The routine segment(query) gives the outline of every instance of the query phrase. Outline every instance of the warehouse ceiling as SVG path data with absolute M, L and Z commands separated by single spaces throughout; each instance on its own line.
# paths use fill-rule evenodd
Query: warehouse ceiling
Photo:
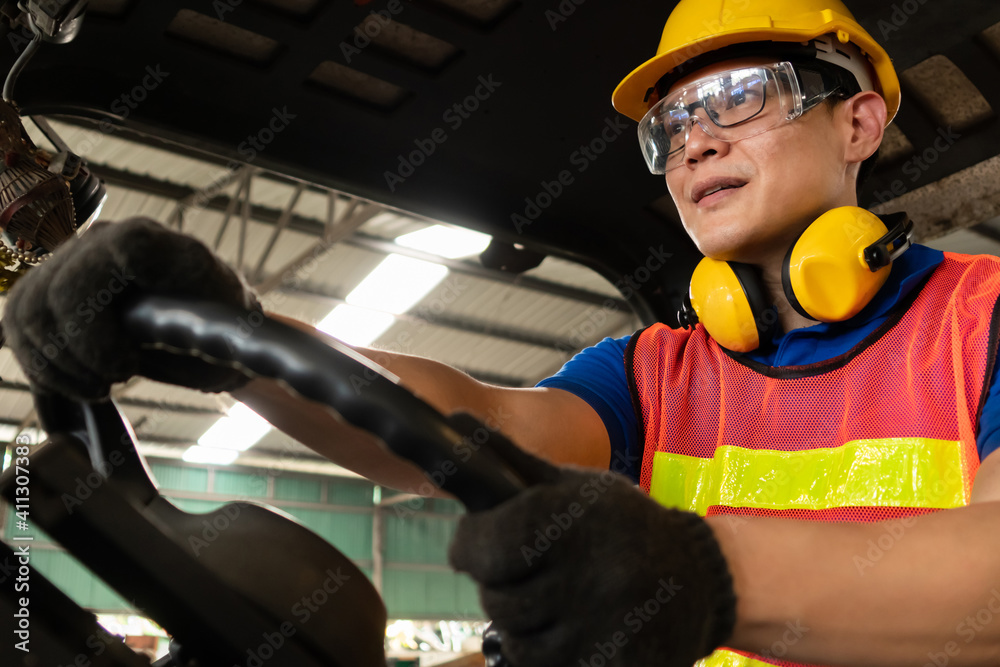
M 201 239 L 233 267 L 239 267 L 259 295 L 266 310 L 317 325 L 335 308 L 344 304 L 354 289 L 391 254 L 430 261 L 448 268 L 448 275 L 371 343 L 374 347 L 438 359 L 483 381 L 508 386 L 529 386 L 557 371 L 574 352 L 607 336 L 623 336 L 635 330 L 640 323 L 613 286 L 590 268 L 549 256 L 539 266 L 517 275 L 485 267 L 474 257 L 449 258 L 397 244 L 398 237 L 440 224 L 251 166 L 232 167 L 134 142 L 124 137 L 54 121 L 52 128 L 75 150 L 83 147 L 106 181 L 109 197 L 100 217 L 110 221 L 146 215 Z M 231 399 L 137 379 L 115 389 L 115 396 L 132 423 L 148 457 L 178 458 L 227 412 Z M 35 421 L 25 377 L 7 348 L 0 351 L 0 441 L 5 442 Z M 275 430 L 237 460 L 237 464 L 337 474 L 344 472 Z M 45 146 L 45 136 L 30 122 L 26 128 L 39 145 Z
M 627 72 L 651 55 L 672 2 L 591 0 L 356 0 L 352 3 L 317 0 L 92 0 L 79 37 L 67 45 L 44 45 L 20 77 L 14 96 L 26 115 L 46 116 L 110 187 L 106 220 L 147 214 L 203 239 L 260 284 L 295 271 L 294 262 L 344 221 L 316 271 L 271 293 L 276 311 L 314 323 L 344 298 L 405 232 L 439 222 L 481 230 L 495 239 L 484 265 L 473 257 L 443 261 L 463 286 L 459 299 L 437 292 L 398 321 L 377 344 L 389 345 L 413 327 L 411 352 L 442 359 L 488 381 L 525 386 L 554 371 L 573 351 L 653 319 L 670 320 L 698 255 L 684 234 L 661 180 L 646 173 L 635 144 L 633 123 L 621 119 L 610 106 L 610 91 Z M 887 48 L 902 76 L 903 106 L 886 139 L 880 164 L 861 201 L 883 212 L 905 208 L 917 224 L 919 238 L 955 251 L 1000 252 L 1000 123 L 995 112 L 1000 102 L 1000 3 L 984 0 L 846 0 L 861 23 Z M 141 381 L 123 390 L 134 418 L 150 425 L 146 439 L 177 450 L 221 414 L 214 400 Z M 0 351 L 0 417 L 16 426 L 31 418 L 23 377 Z M 25 39 L 15 31 L 0 52 L 0 66 L 9 67 Z M 648 260 L 667 253 L 671 259 L 655 271 L 642 271 Z M 164 404 L 177 419 L 155 418 Z M 617 295 L 613 282 L 635 287 Z

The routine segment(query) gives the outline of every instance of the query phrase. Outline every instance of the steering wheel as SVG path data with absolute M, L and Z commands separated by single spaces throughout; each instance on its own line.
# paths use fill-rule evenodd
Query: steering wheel
M 39 420 L 51 437 L 30 455 L 31 518 L 126 599 L 157 621 L 173 638 L 170 654 L 156 665 L 254 665 L 276 655 L 276 663 L 292 667 L 384 667 L 385 607 L 367 577 L 345 556 L 309 530 L 273 510 L 245 502 L 232 503 L 208 514 L 189 514 L 173 506 L 158 493 L 129 424 L 112 400 L 89 404 L 34 391 Z M 148 296 L 136 301 L 124 315 L 127 332 L 145 351 L 163 350 L 237 368 L 248 376 L 273 378 L 298 395 L 333 409 L 346 421 L 377 436 L 392 452 L 419 465 L 438 486 L 458 498 L 470 512 L 492 508 L 534 482 L 492 447 L 504 438 L 467 415 L 445 417 L 404 388 L 383 369 L 346 346 L 327 342 L 274 320 L 230 306 Z M 31 608 L 39 624 L 69 650 L 80 651 L 94 623 L 55 590 Z M 15 502 L 13 465 L 0 480 L 0 493 Z M 237 328 L 239 322 L 258 322 L 249 335 Z M 0 612 L 10 601 L 0 589 Z M 124 658 L 113 665 L 138 665 Z

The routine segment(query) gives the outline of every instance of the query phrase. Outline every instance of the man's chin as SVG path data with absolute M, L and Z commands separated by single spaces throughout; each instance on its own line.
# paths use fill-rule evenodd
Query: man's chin
M 777 234 L 767 226 L 767 221 L 761 221 L 749 215 L 737 215 L 703 218 L 697 218 L 694 225 L 685 224 L 685 229 L 701 253 L 708 257 L 725 261 L 735 261 L 747 263 L 756 263 L 774 254 L 779 246 L 784 246 L 783 254 L 789 243 L 793 242 L 797 235 Z
M 709 243 L 698 245 L 698 249 L 707 257 L 720 261 L 737 262 L 762 267 L 768 266 L 776 262 L 780 262 L 787 250 L 788 245 L 776 240 L 772 240 L 765 242 L 758 240 L 742 239 L 738 241 Z
M 699 234 L 697 230 L 688 229 L 689 236 L 694 240 L 696 246 L 702 254 L 708 257 L 725 261 L 743 261 L 737 258 L 744 256 L 748 240 L 739 234 L 739 222 L 734 222 L 732 227 L 715 223 L 701 228 L 707 233 Z M 725 233 L 727 229 L 732 229 L 733 233 Z
M 742 253 L 740 253 L 738 248 L 727 245 L 713 245 L 698 246 L 699 251 L 706 257 L 722 261 L 741 261 Z

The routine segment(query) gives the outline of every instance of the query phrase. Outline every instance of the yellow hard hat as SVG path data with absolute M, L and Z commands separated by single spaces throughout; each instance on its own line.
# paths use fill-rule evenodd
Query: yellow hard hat
M 890 123 L 899 108 L 900 86 L 896 72 L 886 51 L 859 25 L 845 5 L 839 0 L 680 0 L 667 21 L 656 56 L 640 66 L 627 76 L 614 91 L 612 100 L 616 110 L 638 122 L 649 109 L 647 101 L 651 91 L 663 76 L 692 58 L 730 46 L 767 41 L 801 43 L 829 34 L 834 34 L 839 42 L 856 44 L 874 69 L 874 87 L 885 100 L 888 112 L 886 124 Z

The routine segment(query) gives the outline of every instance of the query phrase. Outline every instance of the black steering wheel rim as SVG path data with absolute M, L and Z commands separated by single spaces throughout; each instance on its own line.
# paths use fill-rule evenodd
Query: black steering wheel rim
M 335 411 L 349 423 L 373 434 L 395 454 L 418 465 L 435 485 L 458 498 L 469 511 L 487 510 L 512 497 L 532 481 L 495 452 L 489 444 L 505 438 L 467 415 L 446 417 L 402 386 L 392 374 L 347 346 L 334 341 L 326 341 L 264 315 L 217 302 L 199 302 L 160 296 L 145 296 L 136 300 L 124 313 L 125 332 L 144 350 L 166 350 L 176 354 L 200 357 L 207 363 L 235 367 L 249 377 L 272 378 L 297 395 Z M 115 443 L 132 435 L 126 420 L 77 402 L 34 392 L 40 421 L 47 432 L 88 433 L 94 467 L 107 460 L 106 442 Z M 141 462 L 130 477 L 138 489 L 144 486 Z M 481 432 L 489 432 L 489 441 L 482 443 Z

